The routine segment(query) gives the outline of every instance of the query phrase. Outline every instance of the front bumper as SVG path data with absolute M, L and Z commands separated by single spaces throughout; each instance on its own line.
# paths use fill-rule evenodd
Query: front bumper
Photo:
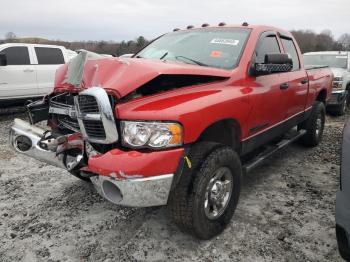
M 346 90 L 333 90 L 331 97 L 327 103 L 327 106 L 331 107 L 332 106 L 336 106 L 341 105 L 346 97 Z
M 96 176 L 90 178 L 99 194 L 101 195 L 114 204 L 133 207 L 144 207 L 166 205 L 173 180 L 173 174 L 168 174 L 159 176 L 140 178 L 121 180 L 106 176 Z
M 27 155 L 40 161 L 71 171 L 80 171 L 91 176 L 91 180 L 100 194 L 108 200 L 116 204 L 134 207 L 143 207 L 163 205 L 167 204 L 168 198 L 174 175 L 178 167 L 181 158 L 184 152 L 184 148 L 178 148 L 169 150 L 148 152 L 130 151 L 123 151 L 119 149 L 114 149 L 104 154 L 92 156 L 88 159 L 83 159 L 85 147 L 84 143 L 78 133 L 58 138 L 47 138 L 47 132 L 24 121 L 16 119 L 15 124 L 11 127 L 9 141 L 12 148 L 19 152 Z M 68 159 L 63 154 L 68 154 L 72 148 L 81 150 L 80 154 L 73 156 L 77 159 L 68 163 L 63 163 L 64 159 Z M 23 141 L 29 144 L 23 146 Z

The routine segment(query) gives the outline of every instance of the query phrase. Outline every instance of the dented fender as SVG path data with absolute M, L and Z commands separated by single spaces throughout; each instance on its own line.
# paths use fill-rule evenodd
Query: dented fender
M 119 149 L 114 149 L 102 155 L 91 156 L 88 161 L 88 168 L 90 172 L 98 174 L 102 176 L 109 176 L 120 180 L 127 179 L 132 179 L 150 177 L 158 176 L 168 174 L 173 174 L 176 172 L 180 159 L 184 152 L 184 148 L 179 148 L 170 150 L 160 151 L 145 152 L 135 151 L 123 151 Z

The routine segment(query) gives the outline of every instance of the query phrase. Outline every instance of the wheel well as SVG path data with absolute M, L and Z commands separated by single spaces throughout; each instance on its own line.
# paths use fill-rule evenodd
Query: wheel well
M 200 141 L 209 141 L 227 145 L 234 148 L 235 151 L 239 153 L 241 149 L 240 136 L 241 138 L 240 126 L 236 120 L 230 119 L 225 119 L 217 122 L 211 125 L 204 130 L 201 134 L 199 138 Z
M 317 96 L 316 101 L 319 101 L 325 103 L 326 101 L 327 95 L 327 91 L 324 89 L 322 89 Z

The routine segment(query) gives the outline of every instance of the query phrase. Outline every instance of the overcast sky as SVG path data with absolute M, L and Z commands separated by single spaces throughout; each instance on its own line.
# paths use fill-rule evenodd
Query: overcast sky
M 176 27 L 182 28 L 190 24 L 198 26 L 205 22 L 216 24 L 222 21 L 232 24 L 242 23 L 246 21 L 252 24 L 265 24 L 280 27 L 287 30 L 298 29 L 311 29 L 319 32 L 325 29 L 330 29 L 337 38 L 343 33 L 350 33 L 350 0 L 291 0 L 287 1 L 275 0 L 213 0 L 209 1 L 199 0 L 188 1 L 184 0 L 41 0 L 2 0 L 0 15 L 0 39 L 10 30 L 20 37 L 41 37 L 50 39 L 71 40 L 130 40 L 142 35 L 149 39 L 171 30 Z

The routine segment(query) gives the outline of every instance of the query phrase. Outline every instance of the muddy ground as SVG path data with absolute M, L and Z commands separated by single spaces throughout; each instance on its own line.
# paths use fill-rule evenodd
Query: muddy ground
M 95 191 L 92 186 L 73 177 L 64 171 L 44 164 L 25 156 L 16 154 L 8 148 L 7 141 L 8 130 L 14 115 L 0 115 L 0 261 L 195 261 L 341 261 L 336 244 L 334 224 L 335 197 L 339 182 L 339 148 L 342 128 L 346 117 L 328 117 L 323 142 L 315 149 L 306 149 L 296 143 L 281 152 L 264 165 L 244 177 L 243 191 L 234 217 L 228 228 L 218 237 L 209 241 L 200 241 L 180 232 L 172 222 L 165 207 L 137 209 L 120 207 L 112 204 L 101 198 Z

